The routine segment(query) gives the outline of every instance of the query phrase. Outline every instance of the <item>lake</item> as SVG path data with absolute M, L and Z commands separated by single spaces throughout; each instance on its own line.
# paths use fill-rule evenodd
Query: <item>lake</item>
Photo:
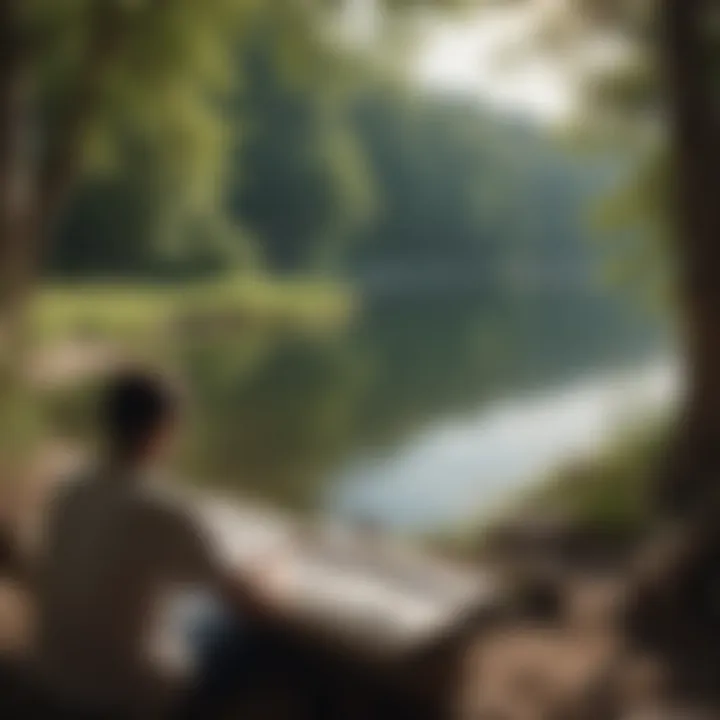
M 343 332 L 319 335 L 247 332 L 188 346 L 184 359 L 198 398 L 188 466 L 194 475 L 298 509 L 376 523 L 395 530 L 432 531 L 487 513 L 567 457 L 592 448 L 631 410 L 656 408 L 671 399 L 676 379 L 658 322 L 609 292 L 579 288 L 531 292 L 503 292 L 442 286 L 423 292 L 368 295 L 355 322 Z
M 656 362 L 609 372 L 594 372 L 578 381 L 537 392 L 497 401 L 469 416 L 443 418 L 394 450 L 384 453 L 365 452 L 354 458 L 339 472 L 328 493 L 328 511 L 353 520 L 359 518 L 394 530 L 432 532 L 486 516 L 531 483 L 542 481 L 543 477 L 568 457 L 581 456 L 595 451 L 625 423 L 661 411 L 671 403 L 676 391 L 678 374 L 671 362 Z

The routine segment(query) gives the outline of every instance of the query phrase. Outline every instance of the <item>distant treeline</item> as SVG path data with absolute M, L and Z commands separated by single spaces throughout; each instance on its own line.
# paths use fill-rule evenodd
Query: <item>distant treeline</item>
M 576 158 L 524 122 L 502 119 L 468 100 L 421 96 L 397 82 L 369 78 L 366 71 L 334 78 L 331 72 L 292 73 L 283 61 L 281 41 L 266 33 L 240 52 L 237 95 L 231 107 L 228 172 L 209 188 L 197 187 L 196 194 L 212 193 L 214 204 L 194 203 L 193 194 L 173 188 L 173 177 L 149 148 L 129 137 L 120 172 L 93 174 L 59 229 L 48 269 L 54 276 L 156 278 L 201 277 L 224 269 L 260 267 L 273 272 L 340 272 L 371 280 L 411 275 L 452 275 L 456 271 L 521 276 L 542 266 L 569 269 L 576 277 L 587 269 L 588 204 L 613 176 L 612 164 Z

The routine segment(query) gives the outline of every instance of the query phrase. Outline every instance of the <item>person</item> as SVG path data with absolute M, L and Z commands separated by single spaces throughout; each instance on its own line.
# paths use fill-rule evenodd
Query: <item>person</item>
M 179 394 L 159 376 L 127 369 L 111 379 L 100 402 L 98 427 L 101 437 L 100 459 L 78 477 L 57 487 L 45 521 L 42 560 L 38 569 L 38 658 L 40 675 L 50 695 L 69 711 L 68 717 L 131 718 L 168 716 L 174 709 L 184 717 L 212 717 L 206 706 L 221 704 L 242 664 L 252 663 L 250 640 L 238 636 L 240 626 L 228 620 L 201 631 L 201 668 L 186 697 L 170 683 L 164 681 L 153 652 L 153 625 L 165 594 L 184 588 L 206 588 L 220 598 L 232 618 L 242 616 L 250 626 L 272 611 L 278 592 L 267 577 L 243 577 L 236 568 L 227 567 L 200 524 L 160 477 L 159 470 L 172 451 L 181 413 Z

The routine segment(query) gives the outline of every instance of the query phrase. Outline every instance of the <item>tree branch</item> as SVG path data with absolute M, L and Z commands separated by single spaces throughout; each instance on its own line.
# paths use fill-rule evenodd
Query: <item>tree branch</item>
M 74 89 L 68 95 L 65 105 L 65 113 L 57 120 L 54 140 L 47 149 L 40 181 L 40 214 L 44 225 L 52 224 L 60 211 L 79 173 L 85 134 L 97 110 L 107 72 L 120 53 L 130 25 L 128 11 L 123 9 L 121 3 L 102 0 L 96 3 L 89 43 L 83 67 Z

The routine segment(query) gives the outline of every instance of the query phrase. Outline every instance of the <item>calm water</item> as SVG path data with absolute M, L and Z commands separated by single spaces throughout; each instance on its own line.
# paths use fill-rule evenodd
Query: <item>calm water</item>
M 672 370 L 656 360 L 660 355 L 659 333 L 650 321 L 609 296 L 575 290 L 562 293 L 506 294 L 436 288 L 433 292 L 377 295 L 367 301 L 354 326 L 330 336 L 304 336 L 252 331 L 193 345 L 185 358 L 198 394 L 197 421 L 191 460 L 195 474 L 262 495 L 282 504 L 379 522 L 395 528 L 434 529 L 488 509 L 523 484 L 537 478 L 562 457 L 582 450 L 602 436 L 615 413 L 632 405 L 663 401 L 672 391 Z M 618 371 L 626 370 L 624 383 L 618 384 Z
M 387 453 L 365 452 L 352 459 L 339 474 L 328 493 L 328 510 L 352 520 L 359 518 L 397 530 L 433 531 L 487 515 L 530 483 L 539 481 L 559 463 L 571 456 L 592 452 L 620 426 L 666 407 L 676 393 L 677 373 L 671 363 L 658 361 L 611 372 L 594 372 L 579 381 L 491 403 L 469 416 L 444 418 L 428 427 L 407 442 Z

